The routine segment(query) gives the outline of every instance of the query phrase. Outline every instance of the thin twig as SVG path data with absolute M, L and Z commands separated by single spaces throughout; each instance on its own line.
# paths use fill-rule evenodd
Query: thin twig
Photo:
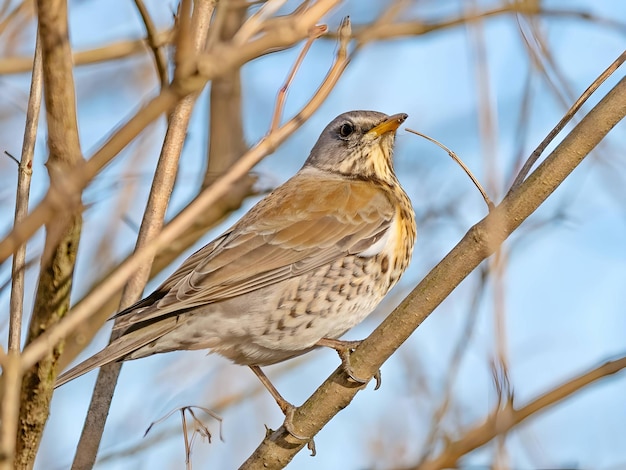
M 607 67 L 581 95 L 552 130 L 547 135 L 529 157 L 518 174 L 510 188 L 509 194 L 518 188 L 524 180 L 540 156 L 548 146 L 574 116 L 591 95 L 598 89 L 600 85 L 622 65 L 626 59 L 626 51 L 624 51 L 616 60 Z
M 490 211 L 495 207 L 494 203 L 491 201 L 486 192 L 478 180 L 474 176 L 471 171 L 457 155 L 451 150 L 446 146 L 438 141 L 424 134 L 414 130 L 407 128 L 405 128 L 406 131 L 417 135 L 424 138 L 429 141 L 437 145 L 449 154 L 449 155 L 465 172 L 477 188 L 481 194 L 487 206 Z
M 175 413 L 179 411 L 181 415 L 183 436 L 185 451 L 185 461 L 187 468 L 191 468 L 191 452 L 195 434 L 198 432 L 201 436 L 205 437 L 211 442 L 212 435 L 208 427 L 195 415 L 194 408 L 202 411 L 214 419 L 219 422 L 219 437 L 221 441 L 224 441 L 222 428 L 223 418 L 209 408 L 198 406 L 182 406 L 171 410 L 160 418 L 152 422 L 146 430 L 144 434 L 144 438 L 148 435 L 155 426 L 160 424 L 165 421 Z M 200 431 L 195 430 L 190 440 L 188 436 L 188 427 L 186 419 L 186 413 L 189 413 L 193 419 L 195 426 L 199 427 Z
M 7 157 L 17 164 L 19 168 L 20 162 L 20 161 L 14 156 L 12 154 L 5 150 L 4 153 Z
M 169 83 L 168 63 L 166 54 L 164 49 L 158 38 L 158 32 L 146 7 L 143 0 L 134 0 L 137 8 L 144 23 L 146 31 L 146 41 L 152 51 L 156 69 L 157 71 L 162 89 L 166 87 Z
M 270 132 L 274 131 L 280 124 L 281 119 L 288 90 L 294 78 L 296 73 L 314 41 L 317 39 L 327 31 L 327 25 L 318 25 L 312 29 L 306 42 L 291 69 L 284 84 L 279 91 L 277 98 L 275 102 L 275 107 L 270 127 Z
M 29 97 L 27 108 L 25 129 L 21 157 L 19 163 L 15 215 L 14 221 L 16 225 L 25 218 L 28 211 L 32 166 L 36 141 L 42 95 L 42 60 L 40 39 L 37 33 Z M 10 303 L 10 314 L 8 348 L 9 352 L 19 352 L 21 343 L 24 285 L 24 281 L 26 265 L 26 245 L 22 244 L 15 252 L 12 262 L 12 279 Z

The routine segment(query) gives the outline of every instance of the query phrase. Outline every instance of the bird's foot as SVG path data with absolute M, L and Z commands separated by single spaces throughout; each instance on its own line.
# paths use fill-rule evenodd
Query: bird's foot
M 279 406 L 285 415 L 285 419 L 283 425 L 284 429 L 293 437 L 299 440 L 303 441 L 307 441 L 307 447 L 311 452 L 311 456 L 316 456 L 316 448 L 314 439 L 311 437 L 307 437 L 297 434 L 294 428 L 293 423 L 293 419 L 296 408 L 288 402 L 284 401 Z
M 296 407 L 292 405 L 288 402 L 284 401 L 283 403 L 279 405 L 285 416 L 283 426 L 288 433 L 295 438 L 299 440 L 306 441 L 312 440 L 312 438 L 303 436 L 296 433 L 293 424 L 293 419 Z
M 342 368 L 352 381 L 362 384 L 366 384 L 370 378 L 364 379 L 356 375 L 351 365 L 350 358 L 351 354 L 362 342 L 361 340 L 349 341 L 327 338 L 322 338 L 315 344 L 318 346 L 328 347 L 334 349 L 338 354 L 341 360 Z M 381 374 L 379 369 L 374 375 L 376 382 L 375 391 L 381 386 Z
M 299 435 L 295 432 L 293 424 L 293 419 L 296 407 L 283 398 L 281 394 L 277 390 L 258 366 L 250 366 L 250 368 L 257 376 L 276 401 L 277 404 L 285 416 L 285 420 L 283 424 L 284 429 L 292 436 L 297 439 L 303 441 L 308 441 L 308 447 L 314 457 L 315 453 L 315 444 L 313 438 Z

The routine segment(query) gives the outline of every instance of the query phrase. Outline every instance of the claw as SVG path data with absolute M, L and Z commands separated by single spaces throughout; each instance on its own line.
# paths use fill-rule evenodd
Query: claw
M 293 405 L 289 405 L 285 412 L 284 410 L 285 415 L 285 419 L 283 425 L 286 431 L 293 437 L 299 440 L 304 441 L 309 441 L 310 444 L 313 440 L 313 438 L 299 435 L 296 433 L 293 427 L 293 417 L 296 409 Z M 313 443 L 313 451 L 315 448 L 315 444 Z
M 364 379 L 356 376 L 350 362 L 350 356 L 354 349 L 360 345 L 362 341 L 346 341 L 327 338 L 323 338 L 316 343 L 317 346 L 330 347 L 336 351 L 341 359 L 342 367 L 344 371 L 352 381 L 362 384 L 366 384 L 370 378 Z M 379 388 L 381 383 L 380 376 L 380 369 L 374 376 L 376 383 L 375 390 Z
M 308 442 L 307 445 L 307 447 L 311 452 L 310 456 L 313 457 L 316 455 L 316 448 L 315 444 L 314 439 L 311 438 Z
M 378 390 L 380 387 L 382 383 L 381 369 L 378 369 L 374 376 L 376 383 L 374 390 Z

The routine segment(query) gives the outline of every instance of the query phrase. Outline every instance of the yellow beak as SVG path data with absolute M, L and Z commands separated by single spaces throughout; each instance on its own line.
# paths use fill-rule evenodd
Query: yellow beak
M 391 116 L 384 121 L 373 128 L 366 133 L 371 134 L 377 137 L 389 132 L 395 132 L 400 126 L 408 117 L 408 115 L 404 113 L 400 113 Z

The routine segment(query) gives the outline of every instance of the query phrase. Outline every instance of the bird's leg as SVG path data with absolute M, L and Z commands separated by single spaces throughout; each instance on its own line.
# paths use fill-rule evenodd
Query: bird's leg
M 338 354 L 342 363 L 342 367 L 348 376 L 355 382 L 363 384 L 367 383 L 369 379 L 365 379 L 356 377 L 350 362 L 350 356 L 354 349 L 361 344 L 362 340 L 349 341 L 327 338 L 322 338 L 315 344 L 318 346 L 328 347 L 334 349 Z M 374 376 L 376 382 L 375 391 L 381 386 L 381 374 L 379 369 Z
M 294 432 L 293 425 L 293 418 L 296 407 L 283 398 L 282 396 L 270 381 L 260 367 L 251 365 L 250 368 L 273 397 L 281 410 L 285 414 L 284 429 L 295 438 L 300 440 L 313 442 L 312 438 L 300 436 Z

